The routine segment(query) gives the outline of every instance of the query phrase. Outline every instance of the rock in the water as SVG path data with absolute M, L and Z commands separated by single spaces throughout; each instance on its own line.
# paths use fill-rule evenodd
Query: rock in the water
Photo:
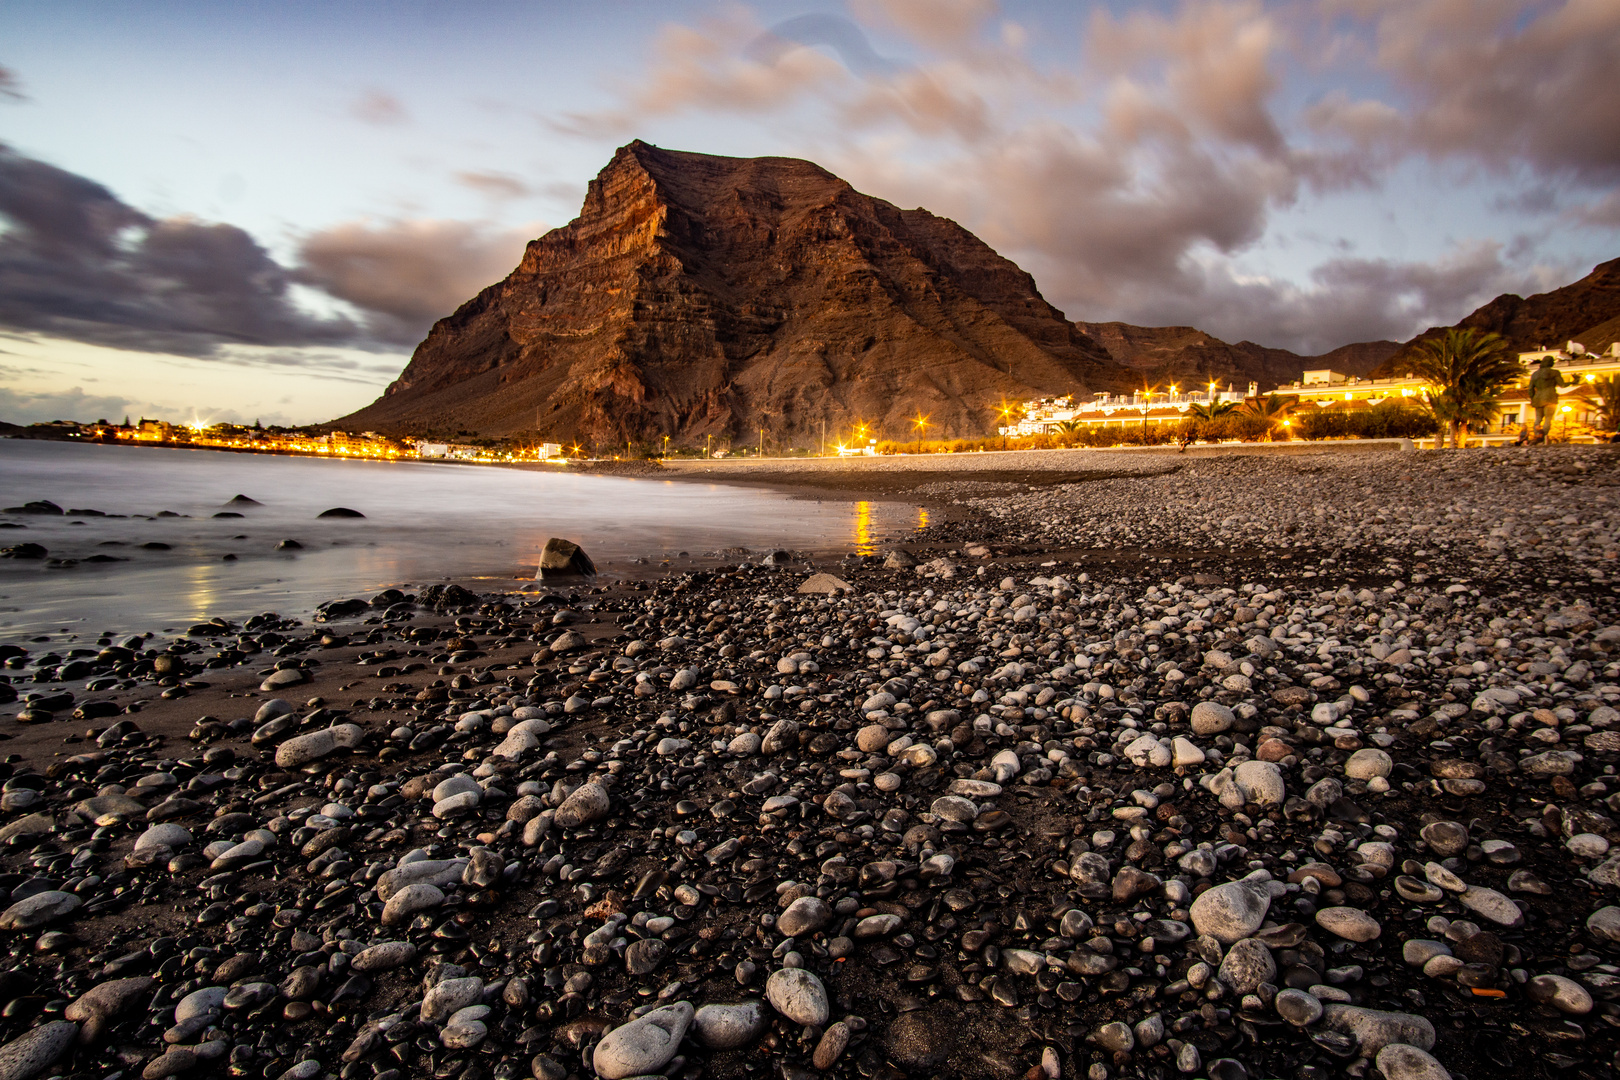
M 607 1033 L 597 1045 L 592 1057 L 592 1064 L 601 1080 L 620 1080 L 659 1072 L 675 1055 L 694 1015 L 693 1005 L 684 1001 L 658 1008 Z
M 826 1024 L 830 1009 L 828 996 L 822 983 L 814 974 L 802 968 L 782 968 L 772 973 L 767 982 L 766 997 L 772 1007 L 788 1019 L 799 1025 L 820 1027 Z
M 66 1021 L 54 1021 L 35 1027 L 0 1048 L 0 1080 L 31 1080 L 53 1063 L 69 1048 L 78 1033 L 78 1024 Z
M 362 519 L 366 516 L 361 512 L 351 508 L 339 506 L 327 509 L 316 516 L 320 518 Z
M 739 1004 L 728 1005 L 716 1004 L 706 1005 L 696 1011 L 692 1022 L 697 1041 L 710 1049 L 723 1050 L 734 1049 L 751 1044 L 763 1034 L 768 1019 L 760 1001 L 750 1001 Z
M 597 571 L 590 557 L 577 545 L 567 540 L 553 537 L 547 540 L 541 555 L 536 580 L 564 578 L 591 577 L 596 575 Z

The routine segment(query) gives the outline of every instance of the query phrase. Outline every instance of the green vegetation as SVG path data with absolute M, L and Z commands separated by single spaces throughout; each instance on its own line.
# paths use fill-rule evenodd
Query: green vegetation
M 1502 335 L 1470 328 L 1449 328 L 1441 335 L 1419 343 L 1411 362 L 1412 370 L 1436 388 L 1425 395 L 1429 410 L 1442 428 L 1444 445 L 1461 446 L 1463 433 L 1470 426 L 1487 427 L 1495 417 L 1502 392 L 1525 373 Z

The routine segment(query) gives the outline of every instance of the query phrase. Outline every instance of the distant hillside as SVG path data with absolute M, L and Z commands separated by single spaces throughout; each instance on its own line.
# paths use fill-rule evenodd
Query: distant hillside
M 1317 356 L 1303 356 L 1284 349 L 1268 348 L 1249 341 L 1230 344 L 1192 326 L 1142 327 L 1120 322 L 1095 323 L 1077 322 L 1076 326 L 1106 349 L 1113 360 L 1135 371 L 1140 379 L 1159 385 L 1177 382 L 1193 387 L 1213 380 L 1232 384 L 1241 389 L 1252 380 L 1263 390 L 1299 379 L 1303 370 L 1328 368 L 1353 376 L 1366 376 L 1402 346 L 1397 342 L 1383 341 L 1349 344 Z
M 1460 320 L 1457 325 L 1501 333 L 1517 351 L 1560 347 L 1570 339 L 1585 345 L 1589 351 L 1601 351 L 1620 338 L 1620 258 L 1597 265 L 1589 275 L 1565 287 L 1527 297 L 1504 293 Z M 1406 374 L 1408 361 L 1418 343 L 1441 334 L 1446 327 L 1432 327 L 1395 351 L 1374 373 L 1378 377 L 1392 377 Z

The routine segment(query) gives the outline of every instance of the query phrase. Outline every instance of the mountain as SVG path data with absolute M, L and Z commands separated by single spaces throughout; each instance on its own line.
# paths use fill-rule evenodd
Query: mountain
M 1076 327 L 1105 347 L 1113 360 L 1135 372 L 1136 386 L 1145 381 L 1156 386 L 1176 382 L 1194 388 L 1215 380 L 1241 390 L 1254 381 L 1263 390 L 1298 380 L 1304 370 L 1326 368 L 1354 376 L 1365 376 L 1401 347 L 1399 342 L 1383 341 L 1350 344 L 1317 356 L 1303 356 L 1287 350 L 1265 347 L 1246 340 L 1232 345 L 1190 326 L 1143 327 L 1117 322 L 1099 323 L 1077 322 Z
M 1597 265 L 1589 275 L 1567 286 L 1525 298 L 1514 294 L 1502 294 L 1462 319 L 1457 326 L 1501 333 L 1517 351 L 1562 347 L 1567 341 L 1576 341 L 1599 353 L 1620 338 L 1620 258 Z M 1446 327 L 1432 327 L 1401 347 L 1374 372 L 1375 377 L 1392 377 L 1406 374 L 1407 363 L 1418 343 L 1441 334 Z
M 772 444 L 809 446 L 844 435 L 859 421 L 887 437 L 904 438 L 923 414 L 930 437 L 975 436 L 993 428 L 1000 401 L 1127 388 L 1132 376 L 1042 297 L 1031 277 L 959 225 L 921 209 L 905 210 L 861 193 L 811 162 L 784 158 L 739 159 L 669 151 L 638 141 L 621 148 L 590 185 L 579 218 L 530 243 L 517 269 L 435 325 L 398 378 L 374 404 L 333 422 L 333 427 L 427 434 L 535 435 L 603 443 L 671 437 L 677 444 L 733 439 L 752 444 L 762 425 Z

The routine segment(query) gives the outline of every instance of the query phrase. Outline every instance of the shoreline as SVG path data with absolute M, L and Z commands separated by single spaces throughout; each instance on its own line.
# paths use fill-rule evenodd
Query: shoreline
M 171 680 L 210 684 L 166 700 L 142 681 L 140 711 L 4 727 L 14 775 L 41 776 L 39 795 L 7 807 L 3 871 L 32 866 L 40 841 L 65 854 L 97 832 L 83 800 L 111 799 L 74 893 L 86 906 L 21 932 L 20 972 L 66 1000 L 115 977 L 156 979 L 104 1023 L 114 1038 L 76 1052 L 75 1070 L 138 1068 L 157 1058 L 181 988 L 264 984 L 266 999 L 183 1036 L 207 1055 L 263 1044 L 262 1068 L 383 1061 L 382 1023 L 406 1025 L 413 1075 L 461 1061 L 547 1076 L 578 1072 L 604 1029 L 665 1001 L 719 1006 L 758 998 L 790 951 L 824 990 L 830 1012 L 808 1032 L 766 1007 L 745 1049 L 685 1048 L 714 1077 L 740 1077 L 762 1057 L 798 1069 L 835 1042 L 842 1062 L 937 1076 L 1022 1076 L 1049 1050 L 1069 1075 L 1235 1059 L 1253 1076 L 1354 1062 L 1388 1024 L 1453 1070 L 1479 1076 L 1545 1059 L 1548 1038 L 1578 1071 L 1613 1065 L 1601 1034 L 1620 1013 L 1620 985 L 1601 969 L 1620 960 L 1620 866 L 1606 850 L 1620 792 L 1620 481 L 1610 449 L 1538 448 L 1487 453 L 1204 457 L 1169 471 L 1150 458 L 1079 478 L 1061 469 L 964 470 L 907 487 L 956 508 L 886 556 L 815 563 L 856 587 L 847 596 L 796 593 L 813 568 L 712 565 L 634 580 L 562 586 L 557 603 L 509 592 L 410 609 L 373 606 L 325 624 L 249 630 L 263 651 L 209 670 L 242 632 L 194 637 Z M 382 874 L 415 846 L 447 859 L 418 912 L 390 923 Z M 451 1024 L 421 1001 L 423 978 L 441 961 L 474 979 L 490 1013 Z M 165 953 L 106 975 L 107 962 L 166 935 L 199 937 L 215 952 L 164 971 Z M 1196 900 L 1215 888 L 1260 915 L 1229 941 Z M 350 984 L 360 945 L 409 941 L 414 958 Z M 271 664 L 313 661 L 309 682 L 259 690 Z M 130 858 L 134 840 L 163 822 L 186 829 L 159 853 Z M 296 762 L 292 740 L 348 724 L 327 754 Z M 1459 959 L 1425 974 L 1404 956 L 1414 940 Z M 86 698 L 80 681 L 13 682 L 21 690 Z M 565 795 L 588 777 L 607 793 L 601 812 Z M 299 704 L 285 721 L 251 719 L 275 697 Z M 267 845 L 233 855 L 200 855 L 211 840 Z M 100 744 L 84 732 L 127 721 L 137 728 Z M 19 1011 L 0 1031 L 15 1039 L 34 1022 Z M 42 952 L 33 945 L 50 928 L 74 935 Z

